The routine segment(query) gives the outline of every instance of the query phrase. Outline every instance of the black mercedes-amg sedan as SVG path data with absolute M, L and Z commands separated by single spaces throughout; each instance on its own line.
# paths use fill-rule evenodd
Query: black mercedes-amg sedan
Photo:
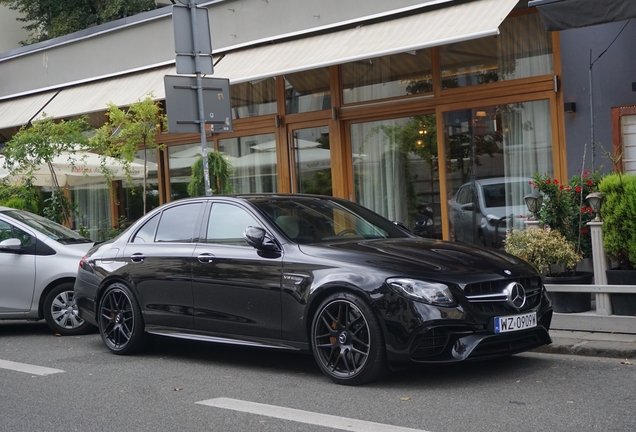
M 485 359 L 522 352 L 552 342 L 548 332 L 552 316 L 551 303 L 537 271 L 524 261 L 503 252 L 414 236 L 401 226 L 361 206 L 342 199 L 313 195 L 260 194 L 193 198 L 172 202 L 152 211 L 113 240 L 94 246 L 81 261 L 74 289 L 81 318 L 98 326 L 105 345 L 115 354 L 131 354 L 143 348 L 147 333 L 204 341 L 311 352 L 324 374 L 338 384 L 356 385 L 376 380 L 393 367 Z

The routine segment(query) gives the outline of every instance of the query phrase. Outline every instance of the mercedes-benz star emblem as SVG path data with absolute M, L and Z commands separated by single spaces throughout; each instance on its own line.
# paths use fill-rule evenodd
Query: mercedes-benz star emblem
M 504 292 L 507 293 L 507 300 L 508 304 L 517 309 L 521 309 L 525 305 L 526 297 L 525 290 L 522 285 L 516 282 L 511 282 L 506 288 Z

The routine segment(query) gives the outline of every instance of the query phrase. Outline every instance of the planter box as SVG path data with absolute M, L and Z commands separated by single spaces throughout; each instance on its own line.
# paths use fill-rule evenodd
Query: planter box
M 575 313 L 589 311 L 591 308 L 591 294 L 584 292 L 580 293 L 572 292 L 551 292 L 549 295 L 551 299 L 554 312 L 561 313 Z M 593 284 L 593 272 L 564 272 L 551 274 L 544 276 L 544 283 L 549 284 L 574 285 L 589 284 Z
M 631 316 L 636 316 L 636 294 L 622 293 L 611 293 L 610 297 L 612 309 L 614 315 Z M 632 285 L 636 286 L 636 270 L 630 270 L 610 269 L 605 271 L 608 285 Z

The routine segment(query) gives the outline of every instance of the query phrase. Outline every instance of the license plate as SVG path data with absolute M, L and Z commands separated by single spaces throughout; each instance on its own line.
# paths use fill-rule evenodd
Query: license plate
M 521 330 L 538 326 L 537 325 L 536 312 L 531 313 L 501 317 L 494 317 L 494 329 L 495 333 L 501 333 Z

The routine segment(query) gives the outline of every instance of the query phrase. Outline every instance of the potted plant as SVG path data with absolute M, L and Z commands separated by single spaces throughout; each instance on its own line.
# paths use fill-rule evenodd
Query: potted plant
M 603 221 L 603 242 L 606 253 L 613 263 L 613 268 L 606 271 L 608 285 L 636 285 L 636 175 L 630 174 L 613 173 L 605 177 L 600 184 L 599 191 L 603 194 L 604 200 L 601 210 L 601 217 Z M 610 298 L 614 314 L 634 316 L 636 312 L 636 294 L 618 293 L 611 293 Z
M 586 272 L 575 272 L 574 269 L 582 258 L 581 252 L 577 252 L 574 244 L 566 239 L 560 232 L 548 227 L 544 229 L 536 229 L 512 230 L 507 233 L 504 243 L 504 248 L 506 252 L 516 256 L 532 264 L 543 275 L 545 283 L 556 284 L 591 284 L 594 274 Z M 591 307 L 591 297 L 589 293 L 570 293 L 552 292 L 550 294 L 555 312 L 567 313 L 588 311 Z

